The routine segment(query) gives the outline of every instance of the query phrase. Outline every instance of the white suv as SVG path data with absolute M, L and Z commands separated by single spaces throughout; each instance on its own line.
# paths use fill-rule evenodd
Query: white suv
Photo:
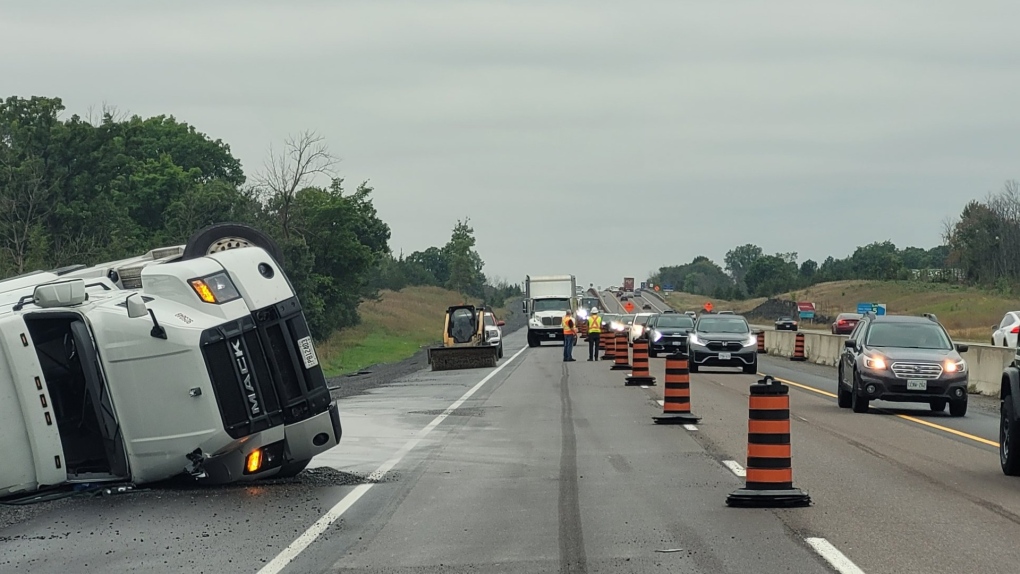
M 631 346 L 633 345 L 634 341 L 639 339 L 644 335 L 645 325 L 650 317 L 656 313 L 637 313 L 634 317 L 634 321 L 630 328 L 628 335 L 628 341 Z
M 490 346 L 498 346 L 497 358 L 503 358 L 502 333 L 501 327 L 505 325 L 505 321 L 497 320 L 494 314 L 490 312 L 484 312 L 485 336 L 485 341 Z

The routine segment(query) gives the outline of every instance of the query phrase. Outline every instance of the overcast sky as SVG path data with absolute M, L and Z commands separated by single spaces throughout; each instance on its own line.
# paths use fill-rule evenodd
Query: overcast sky
M 1020 3 L 1015 0 L 906 0 L 550 1 L 224 0 L 160 2 L 93 0 L 0 0 L 0 96 L 60 96 L 72 114 L 106 103 L 136 115 L 171 114 L 228 143 L 250 176 L 261 164 L 270 143 L 307 128 L 319 131 L 343 160 L 338 171 L 350 183 L 371 179 L 380 216 L 392 226 L 392 249 L 406 253 L 445 242 L 457 217 L 471 217 L 487 274 L 520 282 L 525 274 L 576 273 L 580 282 L 612 283 L 703 254 L 720 262 L 730 247 L 752 241 L 768 252 L 798 251 L 801 259 L 847 256 L 858 245 L 881 240 L 928 247 L 941 243 L 941 220 L 1020 174 L 1020 39 Z

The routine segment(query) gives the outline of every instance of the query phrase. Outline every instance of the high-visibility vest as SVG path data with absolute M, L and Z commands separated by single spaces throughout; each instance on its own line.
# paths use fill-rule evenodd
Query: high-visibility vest
M 601 318 L 598 314 L 589 316 L 587 324 L 589 332 L 593 332 L 598 333 L 601 329 L 602 323 Z
M 571 335 L 575 334 L 575 323 L 573 318 L 569 315 L 565 315 L 562 320 L 562 324 L 564 335 Z

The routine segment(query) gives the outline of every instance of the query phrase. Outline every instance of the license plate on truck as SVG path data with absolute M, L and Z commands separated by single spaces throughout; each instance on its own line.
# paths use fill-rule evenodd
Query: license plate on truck
M 720 352 L 718 356 L 719 360 L 730 360 L 731 358 L 731 353 L 727 352 Z
M 313 347 L 311 336 L 299 339 L 297 342 L 305 368 L 310 369 L 319 364 L 318 360 Z
M 927 389 L 927 380 L 919 379 L 911 379 L 907 381 L 907 390 L 922 390 L 922 391 Z

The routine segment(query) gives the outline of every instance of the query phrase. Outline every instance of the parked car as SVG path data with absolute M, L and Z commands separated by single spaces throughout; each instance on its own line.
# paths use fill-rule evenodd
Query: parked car
M 774 326 L 775 330 L 779 331 L 781 330 L 794 331 L 798 331 L 798 323 L 792 317 L 781 317 L 775 321 Z
M 649 346 L 649 356 L 655 358 L 659 352 L 669 352 L 686 349 L 688 335 L 694 328 L 694 320 L 684 314 L 672 312 L 653 316 L 647 323 Z
M 706 314 L 701 316 L 695 324 L 695 329 L 688 335 L 689 361 L 690 372 L 698 372 L 700 368 L 708 366 L 733 367 L 741 367 L 744 373 L 757 373 L 757 337 L 751 330 L 745 318 L 739 315 Z
M 490 312 L 484 313 L 485 335 L 485 342 L 490 346 L 498 346 L 497 358 L 503 358 L 502 332 L 502 328 L 505 324 L 505 322 L 496 318 L 494 314 Z
M 631 346 L 636 340 L 646 340 L 647 332 L 645 326 L 650 317 L 654 315 L 654 313 L 640 313 L 633 315 L 633 322 L 630 326 L 628 337 L 628 342 Z
M 832 334 L 850 334 L 854 329 L 862 318 L 862 314 L 852 313 L 840 313 L 830 327 Z
M 1016 349 L 1018 345 L 1018 334 L 1020 334 L 1020 311 L 1012 311 L 1006 313 L 999 324 L 993 326 L 992 345 Z
M 941 412 L 949 405 L 950 416 L 963 417 L 967 411 L 968 373 L 967 365 L 960 354 L 967 351 L 967 345 L 955 344 L 934 315 L 917 316 L 877 316 L 870 313 L 863 317 L 844 344 L 838 368 L 838 405 L 842 408 L 851 408 L 858 413 L 867 412 L 870 400 L 928 403 L 932 412 Z

